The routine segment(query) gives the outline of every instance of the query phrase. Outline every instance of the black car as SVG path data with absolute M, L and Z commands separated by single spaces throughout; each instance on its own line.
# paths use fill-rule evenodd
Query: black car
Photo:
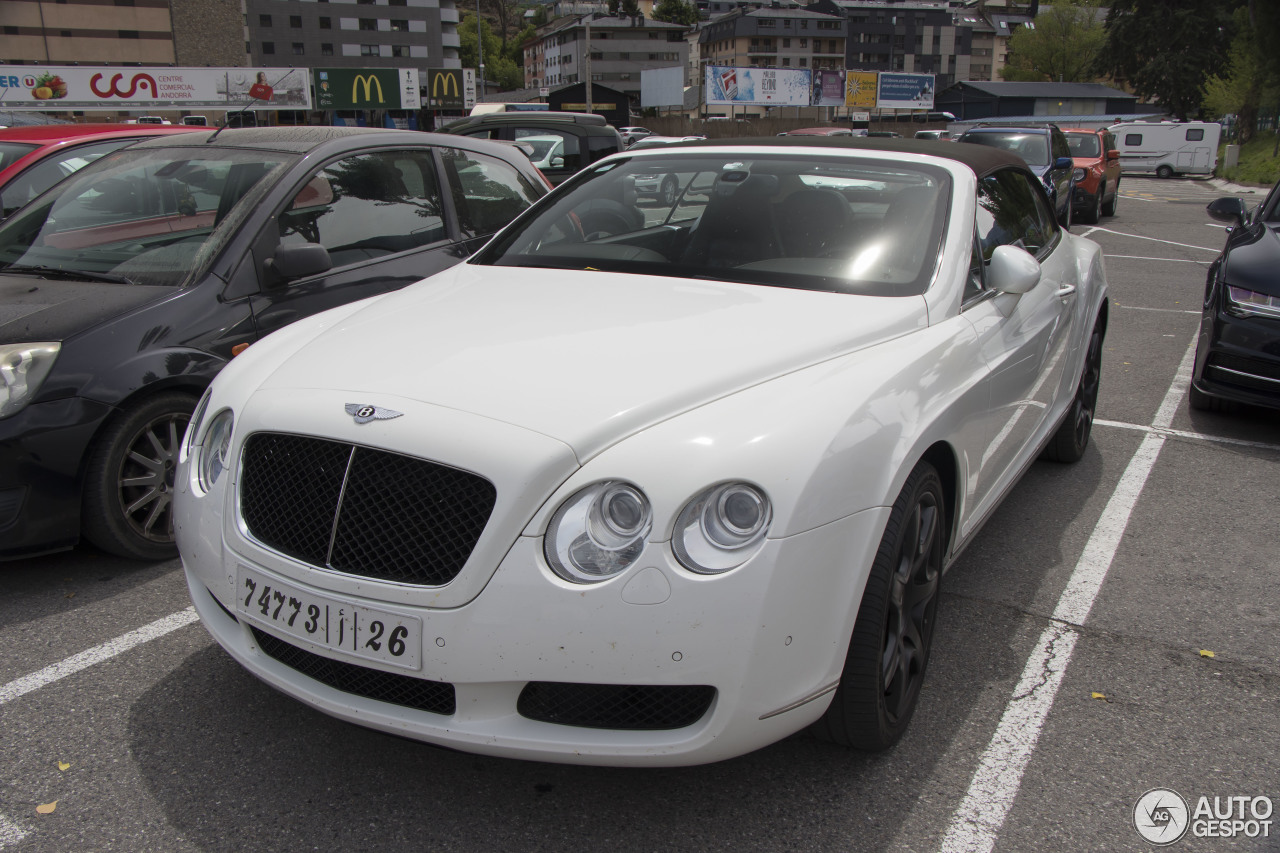
M 1232 224 L 1224 250 L 1209 268 L 1189 402 L 1194 410 L 1228 411 L 1243 403 L 1280 409 L 1280 274 L 1280 182 L 1261 205 L 1249 213 L 1243 200 L 1233 197 L 1219 199 L 1208 205 L 1209 216 Z
M 108 155 L 40 196 L 0 226 L 0 558 L 70 548 L 82 536 L 107 551 L 143 560 L 175 555 L 169 507 L 179 443 L 195 403 L 218 370 L 241 349 L 294 320 L 352 301 L 399 288 L 456 264 L 549 190 L 543 178 L 515 146 L 437 134 L 349 128 L 293 127 L 196 132 L 142 142 Z
M 1004 149 L 1020 155 L 1044 183 L 1059 222 L 1064 227 L 1070 227 L 1074 200 L 1074 162 L 1066 136 L 1055 124 L 1030 126 L 978 125 L 960 135 L 956 141 L 990 146 Z
M 545 111 L 517 111 L 475 115 L 451 122 L 439 128 L 440 132 L 480 138 L 516 141 L 529 137 L 560 136 L 564 141 L 555 162 L 544 165 L 541 170 L 552 184 L 559 184 L 586 166 L 610 154 L 623 150 L 624 142 L 618 130 L 606 123 L 604 117 L 593 114 Z

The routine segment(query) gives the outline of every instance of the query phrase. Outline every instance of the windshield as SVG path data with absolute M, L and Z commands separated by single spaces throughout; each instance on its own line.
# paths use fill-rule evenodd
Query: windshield
M 668 149 L 649 155 L 616 160 L 587 169 L 569 191 L 528 220 L 514 224 L 473 259 L 473 263 L 505 266 L 609 271 L 730 281 L 794 288 L 886 296 L 906 296 L 924 293 L 932 277 L 951 190 L 944 169 L 892 161 L 806 154 L 755 155 L 728 161 L 726 155 Z
M 113 153 L 54 187 L 0 226 L 0 272 L 9 267 L 36 267 L 140 284 L 178 286 L 199 276 L 273 181 L 262 179 L 292 160 L 289 155 L 267 152 L 184 147 L 167 149 L 127 149 Z
M 35 149 L 38 146 L 30 144 L 9 142 L 0 142 L 0 171 L 4 170 L 21 158 Z
M 1101 156 L 1101 146 L 1097 135 L 1090 133 L 1065 133 L 1072 157 L 1095 158 Z
M 1049 165 L 1049 149 L 1047 136 L 1043 134 L 1014 131 L 983 131 L 966 134 L 962 141 L 1000 148 L 1017 154 L 1030 165 L 1042 167 Z

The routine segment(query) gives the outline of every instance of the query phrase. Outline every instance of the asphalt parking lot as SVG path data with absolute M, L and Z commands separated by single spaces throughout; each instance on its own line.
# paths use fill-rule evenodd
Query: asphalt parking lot
M 903 743 L 879 757 L 842 751 L 802 733 L 756 753 L 715 765 L 673 770 L 582 768 L 484 758 L 424 746 L 337 722 L 268 689 L 233 662 L 194 621 L 179 563 L 130 564 L 87 548 L 0 566 L 0 851 L 657 851 L 983 851 L 1151 849 L 1135 827 L 1135 804 L 1153 788 L 1178 792 L 1193 813 L 1203 797 L 1220 812 L 1200 828 L 1228 838 L 1189 832 L 1170 849 L 1280 851 L 1280 773 L 1280 603 L 1273 515 L 1280 504 L 1280 412 L 1249 411 L 1231 416 L 1189 411 L 1185 394 L 1206 272 L 1224 237 L 1203 206 L 1227 192 L 1206 181 L 1125 178 L 1117 216 L 1072 228 L 1103 246 L 1112 299 L 1097 423 L 1088 455 L 1073 467 L 1037 462 L 945 578 L 933 659 L 919 710 Z

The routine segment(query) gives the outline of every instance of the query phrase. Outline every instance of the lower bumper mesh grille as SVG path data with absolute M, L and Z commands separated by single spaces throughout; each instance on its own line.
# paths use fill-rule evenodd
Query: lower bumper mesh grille
M 254 627 L 251 632 L 262 651 L 270 657 L 308 677 L 343 692 L 379 701 L 437 714 L 452 715 L 456 707 L 454 685 L 385 672 L 323 657 L 301 649 Z
M 563 725 L 591 728 L 623 730 L 665 730 L 681 728 L 694 724 L 705 715 L 716 694 L 715 687 L 694 685 L 663 686 L 584 684 L 545 682 L 529 682 L 521 693 L 517 705 L 518 714 L 533 720 Z

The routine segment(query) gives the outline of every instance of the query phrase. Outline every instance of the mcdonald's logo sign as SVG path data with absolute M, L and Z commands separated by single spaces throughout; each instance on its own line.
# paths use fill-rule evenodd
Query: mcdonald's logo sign
M 385 103 L 381 83 L 377 76 L 370 74 L 359 74 L 354 77 L 351 92 L 351 100 L 353 104 L 360 103 L 369 103 L 372 99 L 372 91 L 376 86 L 377 92 L 377 104 Z M 357 93 L 363 85 L 364 97 L 360 100 Z
M 462 71 L 458 69 L 429 69 L 428 74 L 429 85 L 428 89 L 432 106 L 438 108 L 461 108 L 464 104 Z

